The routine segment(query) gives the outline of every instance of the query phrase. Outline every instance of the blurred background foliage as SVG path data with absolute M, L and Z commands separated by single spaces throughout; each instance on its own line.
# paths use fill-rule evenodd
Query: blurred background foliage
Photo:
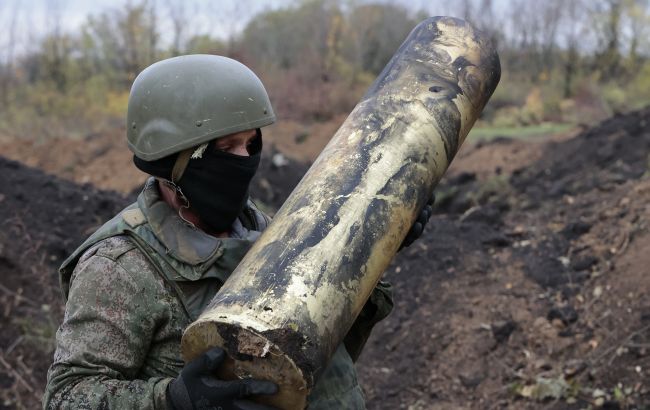
M 503 70 L 502 81 L 474 132 L 481 135 L 536 134 L 597 121 L 616 113 L 635 109 L 650 103 L 650 0 L 548 0 L 540 3 L 526 0 L 457 0 L 440 14 L 432 3 L 418 7 L 412 2 L 385 1 L 309 0 L 285 2 L 256 13 L 239 26 L 238 7 L 207 6 L 199 11 L 224 27 L 219 37 L 195 24 L 196 11 L 180 0 L 130 2 L 92 14 L 74 31 L 64 29 L 64 12 L 53 17 L 46 31 L 20 52 L 14 40 L 19 27 L 15 8 L 19 2 L 7 2 L 0 10 L 5 16 L 5 44 L 0 54 L 0 134 L 16 137 L 86 136 L 123 125 L 130 84 L 141 70 L 157 60 L 180 54 L 209 53 L 231 56 L 247 64 L 261 77 L 268 90 L 279 118 L 309 124 L 331 121 L 348 114 L 414 26 L 429 15 L 449 14 L 469 20 L 490 34 L 499 47 Z

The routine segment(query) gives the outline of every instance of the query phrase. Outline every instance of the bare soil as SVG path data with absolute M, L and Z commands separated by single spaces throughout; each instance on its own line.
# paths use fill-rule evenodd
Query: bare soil
M 377 327 L 359 361 L 360 380 L 366 391 L 369 409 L 581 409 L 586 408 L 631 409 L 650 408 L 650 229 L 650 184 L 648 156 L 650 149 L 650 108 L 608 120 L 577 135 L 528 141 L 502 139 L 465 146 L 437 190 L 437 208 L 422 238 L 397 256 L 386 275 L 395 287 L 395 310 Z M 91 136 L 82 140 L 60 140 L 38 143 L 11 141 L 0 144 L 0 153 L 23 163 L 0 159 L 0 348 L 0 408 L 38 408 L 52 351 L 52 340 L 63 310 L 55 268 L 85 237 L 132 199 L 145 177 L 136 170 L 117 135 Z M 308 167 L 294 159 L 313 160 L 313 153 L 298 157 L 291 152 L 302 144 L 325 145 L 322 137 L 309 142 L 293 129 L 294 144 L 281 145 L 282 155 L 268 144 L 262 168 L 250 192 L 269 210 L 277 209 Z M 48 174 L 22 163 L 45 169 Z

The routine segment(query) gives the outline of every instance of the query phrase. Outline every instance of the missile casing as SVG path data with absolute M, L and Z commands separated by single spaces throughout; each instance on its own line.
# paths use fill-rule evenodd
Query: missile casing
M 460 19 L 435 16 L 420 23 L 410 34 L 366 94 L 354 109 L 276 215 L 273 221 L 253 246 L 198 320 L 185 330 L 182 342 L 183 357 L 188 361 L 214 346 L 224 347 L 231 358 L 227 368 L 235 377 L 252 377 L 275 381 L 280 387 L 280 393 L 264 401 L 283 409 L 304 409 L 309 391 L 348 331 L 412 225 L 498 84 L 501 71 L 498 56 L 488 37 Z

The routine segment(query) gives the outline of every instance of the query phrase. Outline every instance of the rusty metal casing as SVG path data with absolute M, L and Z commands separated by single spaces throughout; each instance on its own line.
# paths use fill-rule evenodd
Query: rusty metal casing
M 281 391 L 267 402 L 284 409 L 305 408 L 307 394 L 331 355 L 340 344 L 409 230 L 493 92 L 500 78 L 499 58 L 488 37 L 460 19 L 436 17 L 423 21 L 414 29 L 323 151 L 279 211 L 274 219 L 200 317 L 184 333 L 181 349 L 187 362 L 213 346 L 224 347 L 232 359 L 229 370 L 238 377 L 252 377 L 272 380 L 279 384 Z

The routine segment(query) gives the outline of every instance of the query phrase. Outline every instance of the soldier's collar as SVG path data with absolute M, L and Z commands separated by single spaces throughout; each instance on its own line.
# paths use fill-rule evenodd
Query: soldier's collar
M 145 215 L 152 232 L 165 247 L 168 254 L 180 261 L 193 266 L 203 264 L 217 257 L 220 250 L 221 241 L 217 238 L 211 236 L 189 224 L 179 217 L 178 213 L 161 198 L 155 178 L 149 178 L 146 183 L 144 190 L 138 198 L 138 205 Z

